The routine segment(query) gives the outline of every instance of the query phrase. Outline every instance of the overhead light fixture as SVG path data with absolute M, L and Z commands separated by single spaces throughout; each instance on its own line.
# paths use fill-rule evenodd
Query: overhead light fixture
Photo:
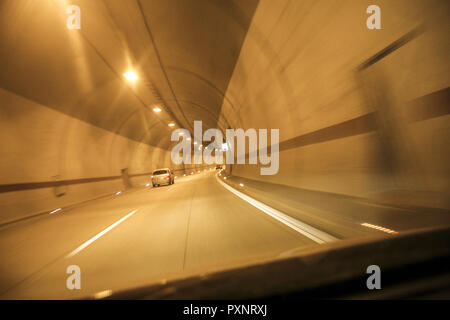
M 184 135 L 184 132 L 179 132 L 180 137 L 182 135 Z
M 155 112 L 161 112 L 162 110 L 162 109 L 158 107 L 154 107 L 153 110 Z
M 123 76 L 128 80 L 133 82 L 137 80 L 138 78 L 138 76 L 133 71 L 129 71 L 123 74 Z
M 191 141 L 191 138 L 189 137 L 188 136 L 187 141 Z
M 173 127 L 176 125 L 173 123 L 169 123 L 168 125 L 169 127 Z

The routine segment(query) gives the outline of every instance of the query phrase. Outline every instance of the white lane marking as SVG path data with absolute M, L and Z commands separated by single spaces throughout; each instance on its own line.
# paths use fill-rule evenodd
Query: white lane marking
M 94 299 L 101 299 L 111 296 L 113 292 L 112 290 L 105 290 L 100 292 L 99 292 L 95 294 L 94 295 Z
M 78 253 L 91 244 L 96 240 L 105 234 L 124 221 L 130 217 L 138 211 L 137 209 L 131 212 L 122 218 L 93 237 L 81 245 L 66 256 L 66 258 L 70 258 L 77 254 Z
M 48 213 L 50 214 L 53 214 L 63 209 L 61 208 L 59 208 L 52 211 Z
M 386 228 L 376 225 L 375 225 L 368 223 L 361 223 L 361 225 L 367 227 L 375 229 L 381 231 L 391 234 L 397 234 L 398 232 L 394 230 Z
M 326 242 L 330 242 L 338 240 L 338 239 L 330 235 L 307 224 L 299 221 L 273 208 L 254 199 L 235 189 L 222 181 L 216 176 L 218 182 L 228 190 L 247 202 L 277 220 L 314 241 L 321 244 Z

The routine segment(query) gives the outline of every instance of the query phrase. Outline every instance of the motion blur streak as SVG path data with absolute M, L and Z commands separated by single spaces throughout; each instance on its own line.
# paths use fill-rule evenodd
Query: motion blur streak
M 381 30 L 366 28 L 368 1 L 310 0 L 116 0 L 0 0 L 0 298 L 73 298 L 87 295 L 265 261 L 291 250 L 316 249 L 376 236 L 391 240 L 413 230 L 450 224 L 450 92 L 449 88 L 450 0 L 374 0 L 381 9 Z M 221 183 L 254 200 L 339 241 L 320 245 L 308 235 L 296 231 L 223 188 L 216 178 L 218 167 L 201 164 L 172 164 L 170 153 L 175 144 L 170 138 L 174 129 L 186 128 L 193 138 L 193 121 L 202 121 L 203 131 L 210 129 L 279 129 L 279 171 L 276 175 L 260 176 L 261 165 L 240 164 L 226 165 L 220 177 Z M 158 168 L 170 168 L 177 177 L 174 185 L 152 188 L 151 173 Z M 68 290 L 64 287 L 67 264 L 81 266 L 82 290 Z M 67 4 L 80 7 L 81 29 L 67 29 Z M 138 212 L 91 242 L 93 236 L 140 208 Z M 89 238 L 87 245 L 65 258 Z

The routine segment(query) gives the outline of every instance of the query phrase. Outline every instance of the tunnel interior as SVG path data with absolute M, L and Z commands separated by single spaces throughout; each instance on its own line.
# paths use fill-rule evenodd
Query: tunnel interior
M 280 128 L 280 170 L 276 175 L 260 176 L 256 165 L 236 165 L 233 172 L 237 176 L 306 189 L 397 201 L 448 209 L 449 172 L 448 145 L 448 40 L 446 36 L 448 5 L 445 1 L 416 2 L 408 5 L 404 2 L 379 1 L 387 13 L 383 16 L 383 28 L 374 32 L 364 27 L 366 3 L 352 4 L 305 1 L 296 3 L 245 1 L 170 1 L 74 1 L 82 9 L 80 30 L 67 29 L 67 1 L 2 1 L 0 29 L 1 67 L 0 80 L 2 108 L 1 200 L 3 221 L 80 201 L 123 188 L 120 170 L 127 169 L 135 185 L 143 184 L 142 175 L 158 167 L 170 167 L 170 121 L 192 132 L 194 120 L 202 120 L 204 130 L 211 128 Z M 140 78 L 134 83 L 124 81 L 123 72 L 134 71 Z M 175 165 L 175 169 L 184 172 L 185 166 Z M 163 109 L 159 114 L 152 110 L 156 107 Z M 31 201 L 20 201 L 25 196 Z
M 177 178 L 215 169 L 215 163 L 174 164 L 170 154 L 176 143 L 171 137 L 174 130 L 185 129 L 194 137 L 194 121 L 202 121 L 203 131 L 210 129 L 279 130 L 277 171 L 273 174 L 261 175 L 266 163 L 227 164 L 217 177 L 221 182 L 295 217 L 299 215 L 314 228 L 331 230 L 325 240 L 363 235 L 367 227 L 392 234 L 408 229 L 448 223 L 450 204 L 449 102 L 450 2 L 445 0 L 376 0 L 382 11 L 382 28 L 374 30 L 367 27 L 369 1 L 291 0 L 72 0 L 1 0 L 0 8 L 0 227 L 69 208 L 126 192 L 141 206 L 145 202 L 135 195 L 151 185 L 151 174 L 157 168 L 170 168 Z M 208 240 L 223 234 L 236 252 L 244 251 L 233 237 L 220 232 L 231 226 L 241 231 L 248 243 L 259 249 L 267 245 L 266 251 L 275 252 L 279 243 L 290 250 L 299 244 L 289 233 L 273 236 L 273 243 L 262 244 L 271 227 L 263 219 L 254 234 L 237 223 L 245 215 L 246 205 L 226 203 L 228 220 L 219 215 L 228 198 L 209 185 L 196 188 L 194 180 L 180 192 L 180 204 L 162 189 L 156 191 L 165 202 L 162 206 L 149 197 L 155 211 L 170 205 L 175 206 L 160 223 L 164 227 L 176 225 L 185 240 L 191 235 L 195 244 L 209 253 Z M 96 214 L 86 213 L 87 224 L 95 228 L 99 218 L 115 205 L 108 204 Z M 176 216 L 186 208 L 214 208 L 207 214 Z M 74 6 L 80 9 L 80 28 L 69 28 Z M 199 265 L 221 262 L 195 253 Z M 195 222 L 210 219 L 218 226 L 196 227 Z M 184 246 L 174 240 L 175 251 L 186 258 Z M 161 231 L 149 223 L 149 229 L 156 234 Z M 166 234 L 157 244 L 169 242 Z M 184 237 L 184 227 L 194 229 Z M 93 232 L 83 231 L 85 239 Z M 68 220 L 76 226 L 82 222 Z

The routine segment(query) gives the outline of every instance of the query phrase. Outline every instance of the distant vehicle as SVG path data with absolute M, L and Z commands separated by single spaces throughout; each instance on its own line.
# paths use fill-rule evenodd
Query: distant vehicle
M 152 183 L 153 187 L 158 186 L 165 184 L 169 185 L 174 184 L 174 175 L 172 171 L 168 168 L 161 168 L 163 169 L 158 169 L 154 171 L 153 170 L 152 179 Z

